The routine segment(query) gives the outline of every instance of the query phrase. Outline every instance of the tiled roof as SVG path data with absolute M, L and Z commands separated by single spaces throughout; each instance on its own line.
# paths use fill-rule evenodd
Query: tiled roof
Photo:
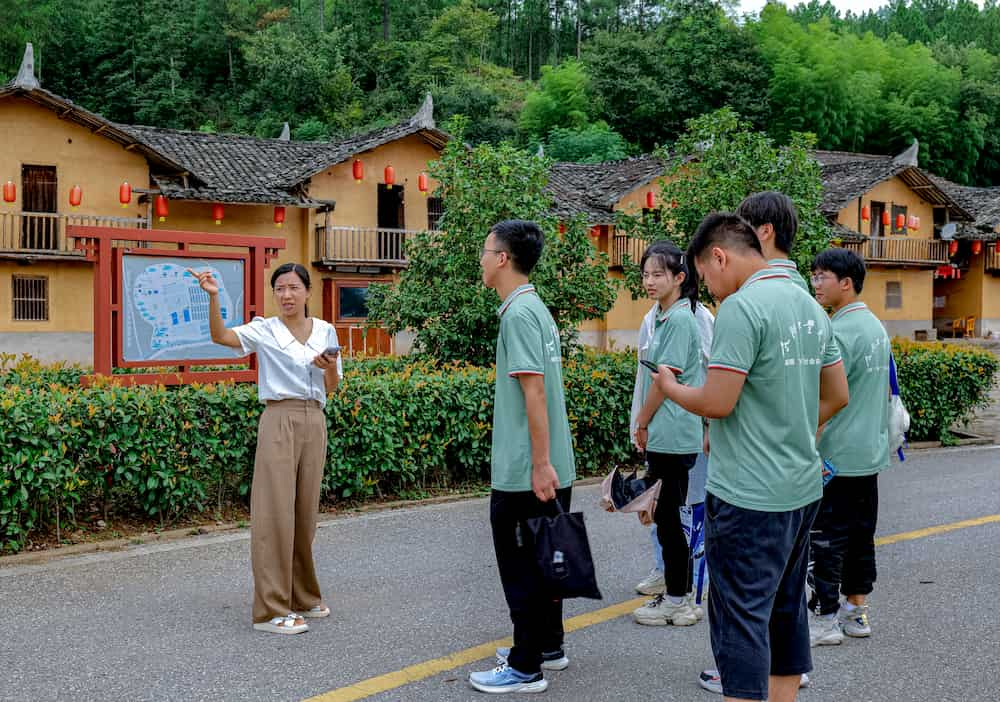
M 931 176 L 932 181 L 948 194 L 973 216 L 973 220 L 969 225 L 959 226 L 958 238 L 976 239 L 994 241 L 1000 238 L 997 231 L 1000 227 L 1000 186 L 990 187 L 974 187 L 958 185 L 938 176 Z
M 554 163 L 550 170 L 547 189 L 555 201 L 554 214 L 562 218 L 570 218 L 582 214 L 590 224 L 605 224 L 614 222 L 614 206 L 621 198 L 664 174 L 667 164 L 661 159 L 652 155 L 644 155 L 627 159 L 593 164 L 584 164 L 561 162 Z
M 187 181 L 173 174 L 154 172 L 153 178 L 169 198 L 236 203 L 251 203 L 314 206 L 318 204 L 307 196 L 304 184 L 310 177 L 355 155 L 417 133 L 437 148 L 442 148 L 450 137 L 433 125 L 433 105 L 429 95 L 421 110 L 411 118 L 392 126 L 354 136 L 335 142 L 298 142 L 281 139 L 265 139 L 238 135 L 216 134 L 127 125 L 117 126 L 147 146 L 181 164 L 201 182 Z
M 918 167 L 902 162 L 892 156 L 878 157 L 865 156 L 856 160 L 838 159 L 828 165 L 821 165 L 821 174 L 823 185 L 823 198 L 820 210 L 829 217 L 834 217 L 849 202 L 863 195 L 879 183 L 897 176 L 919 195 L 921 199 L 934 205 L 947 208 L 953 220 L 962 221 L 971 221 L 973 216 L 946 191 L 933 181 L 930 175 Z
M 153 178 L 169 199 L 207 200 L 230 203 L 306 204 L 308 199 L 291 188 L 277 186 L 280 175 L 293 163 L 314 158 L 316 144 L 232 135 L 223 135 L 126 125 L 120 127 L 148 146 L 184 165 L 200 183 L 153 171 Z

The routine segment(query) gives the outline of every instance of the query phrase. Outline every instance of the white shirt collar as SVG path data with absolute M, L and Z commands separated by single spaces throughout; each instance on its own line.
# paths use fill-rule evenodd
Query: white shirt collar
M 279 347 L 283 350 L 287 349 L 293 342 L 297 341 L 280 317 L 272 317 L 270 320 L 271 331 Z M 326 336 L 319 319 L 311 318 L 312 322 L 312 329 L 309 337 L 304 345 L 320 353 L 325 350 L 324 340 Z

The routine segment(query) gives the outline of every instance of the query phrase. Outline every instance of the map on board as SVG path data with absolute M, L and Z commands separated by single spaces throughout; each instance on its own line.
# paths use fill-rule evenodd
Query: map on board
M 186 271 L 187 267 L 199 271 L 210 270 L 220 287 L 219 298 L 222 315 L 226 328 L 244 324 L 244 261 L 132 255 L 123 255 L 123 287 L 123 359 L 128 362 L 238 358 L 243 355 L 240 350 L 214 344 L 210 337 L 208 296 L 200 287 L 196 278 Z

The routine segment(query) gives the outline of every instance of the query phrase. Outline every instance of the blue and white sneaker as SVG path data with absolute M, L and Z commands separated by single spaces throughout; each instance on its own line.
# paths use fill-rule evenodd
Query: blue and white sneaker
M 488 693 L 504 693 L 515 692 L 534 693 L 543 692 L 547 689 L 548 683 L 541 672 L 532 675 L 521 673 L 504 663 L 489 671 L 469 673 L 469 684 L 476 690 Z
M 553 652 L 543 653 L 541 667 L 544 670 L 559 671 L 565 670 L 569 665 L 569 660 L 562 649 Z M 496 649 L 496 657 L 498 664 L 507 664 L 510 652 L 510 647 L 501 647 Z

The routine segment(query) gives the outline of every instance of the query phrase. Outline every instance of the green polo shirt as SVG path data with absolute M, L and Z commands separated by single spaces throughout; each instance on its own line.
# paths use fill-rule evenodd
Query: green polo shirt
M 841 308 L 831 317 L 834 335 L 842 354 L 850 392 L 849 404 L 829 421 L 820 440 L 819 453 L 836 467 L 839 475 L 850 476 L 866 476 L 876 474 L 889 465 L 888 429 L 889 417 L 889 374 L 890 340 L 882 324 L 863 302 L 853 302 Z
M 788 274 L 789 278 L 804 291 L 810 295 L 810 289 L 807 283 L 798 270 L 797 265 L 794 261 L 784 258 L 776 258 L 768 261 L 768 264 L 771 268 Z
M 491 464 L 491 487 L 496 490 L 514 492 L 531 490 L 532 459 L 531 444 L 525 400 L 519 379 L 520 375 L 531 374 L 544 376 L 549 432 L 550 460 L 558 475 L 560 487 L 570 486 L 575 478 L 575 465 L 572 439 L 565 405 L 559 333 L 550 313 L 531 285 L 522 285 L 512 292 L 499 308 L 500 325 L 496 355 L 496 375 Z
M 745 509 L 774 512 L 795 510 L 822 498 L 822 479 L 815 437 L 818 424 L 820 369 L 842 362 L 829 318 L 811 296 L 789 285 L 787 273 L 766 268 L 754 274 L 719 306 L 709 368 L 744 374 L 747 378 L 731 415 L 710 422 L 710 447 L 707 491 L 729 503 Z
M 653 333 L 644 358 L 657 364 L 665 365 L 677 372 L 679 381 L 684 385 L 695 386 L 703 385 L 705 375 L 698 327 L 688 299 L 682 298 L 657 316 Z M 701 418 L 685 410 L 671 400 L 664 400 L 649 423 L 647 450 L 658 453 L 677 454 L 701 453 L 703 446 L 703 427 Z M 640 375 L 642 396 L 645 400 L 652 382 L 652 374 L 643 367 Z

